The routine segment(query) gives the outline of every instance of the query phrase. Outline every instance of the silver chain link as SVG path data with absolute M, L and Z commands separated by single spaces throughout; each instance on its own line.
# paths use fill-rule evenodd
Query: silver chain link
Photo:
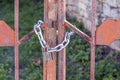
M 46 41 L 44 39 L 42 33 L 41 26 L 43 23 L 43 21 L 39 20 L 37 24 L 35 25 L 34 26 L 34 30 L 37 35 L 42 47 L 45 48 L 47 47 Z
M 59 44 L 53 48 L 48 49 L 48 52 L 58 52 L 65 48 L 69 43 L 70 41 L 70 36 L 74 33 L 72 32 L 68 33 L 70 32 L 66 32 L 64 40 L 63 39 L 62 43 Z
M 47 46 L 46 42 L 43 37 L 42 32 L 41 26 L 43 23 L 43 21 L 39 20 L 37 24 L 35 25 L 34 26 L 34 30 L 36 34 L 37 35 L 41 45 L 43 48 L 47 48 L 48 48 L 48 54 L 49 53 L 54 52 L 58 52 L 65 48 L 69 43 L 70 41 L 70 36 L 75 32 L 66 32 L 64 39 L 62 42 L 53 48 L 49 48 L 48 47 L 48 44 Z

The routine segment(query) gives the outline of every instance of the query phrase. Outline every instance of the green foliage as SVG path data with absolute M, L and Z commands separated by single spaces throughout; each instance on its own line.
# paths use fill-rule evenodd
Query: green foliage
M 42 55 L 41 46 L 37 44 L 39 44 L 39 42 L 37 37 L 36 35 L 31 38 L 31 39 L 20 46 L 20 69 L 21 67 L 20 74 L 20 78 L 24 80 L 42 80 L 42 65 L 39 67 L 35 67 L 37 66 L 33 65 L 32 61 L 35 59 L 41 59 L 42 61 Z M 43 18 L 43 3 L 40 2 L 36 3 L 33 1 L 28 0 L 24 1 L 21 0 L 20 3 L 20 37 L 21 37 L 26 34 L 33 29 L 34 24 L 40 19 L 42 20 Z
M 76 34 L 73 34 L 75 35 L 71 37 L 71 39 L 70 43 L 67 48 L 67 80 L 89 80 L 90 76 L 89 77 L 90 71 L 90 44 L 88 43 Z M 35 59 L 41 59 L 42 61 L 42 54 L 41 47 L 39 43 L 38 39 L 36 35 L 33 35 L 30 40 L 26 41 L 25 43 L 20 46 L 20 79 L 23 80 L 43 80 L 42 73 L 43 69 L 41 64 L 39 67 L 34 66 L 32 61 Z M 96 46 L 96 69 L 95 76 L 96 80 L 120 80 L 120 56 L 119 52 L 112 50 L 106 46 Z M 37 2 L 37 0 L 20 0 L 20 12 L 19 19 L 20 17 L 19 24 L 20 28 L 19 29 L 20 34 L 20 38 L 24 36 L 24 35 L 28 33 L 32 30 L 35 23 L 40 19 L 44 20 L 43 19 L 43 1 Z M 1 47 L 0 50 L 0 80 L 14 80 L 14 48 L 12 47 Z M 6 22 L 14 29 L 14 0 L 0 0 L 0 19 L 4 20 Z M 86 29 L 85 30 L 82 23 L 80 23 L 75 19 L 71 19 L 68 17 L 66 18 L 74 25 L 85 33 L 90 35 L 90 31 L 89 33 Z M 70 31 L 69 29 L 66 30 Z
M 13 52 L 12 48 L 13 50 L 12 46 L 11 48 L 6 47 L 4 48 L 0 48 L 0 80 L 13 80 L 13 67 L 14 63 L 11 62 L 13 62 L 13 58 L 10 56 L 13 56 Z M 9 53 L 9 51 L 10 51 L 10 52 Z
M 0 80 L 4 80 L 5 78 L 5 80 L 9 78 L 11 76 L 6 76 L 6 75 L 11 73 L 11 70 L 7 69 L 6 66 L 8 65 L 1 64 L 0 67 L 0 72 L 1 76 L 0 74 Z
M 67 80 L 89 80 L 89 76 L 90 62 L 89 64 L 90 60 L 89 62 L 90 58 L 89 59 L 90 52 L 90 48 L 88 47 L 90 47 L 89 43 L 88 43 L 76 34 L 73 34 L 75 35 L 71 37 L 71 41 L 67 48 Z M 87 33 L 87 30 L 84 29 L 82 23 L 80 23 L 75 19 L 68 19 L 70 22 L 78 28 L 86 33 Z

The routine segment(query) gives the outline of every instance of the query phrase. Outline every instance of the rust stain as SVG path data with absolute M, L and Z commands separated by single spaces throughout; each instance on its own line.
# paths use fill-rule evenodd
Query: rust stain
M 96 31 L 96 44 L 99 45 L 109 45 L 110 44 L 117 39 L 119 39 L 120 37 L 120 20 L 115 20 L 110 19 L 106 20 L 101 26 L 100 25 Z
M 0 46 L 14 46 L 14 40 L 15 36 L 14 33 L 15 35 L 14 30 L 11 29 L 9 25 L 7 25 L 4 21 L 0 20 Z

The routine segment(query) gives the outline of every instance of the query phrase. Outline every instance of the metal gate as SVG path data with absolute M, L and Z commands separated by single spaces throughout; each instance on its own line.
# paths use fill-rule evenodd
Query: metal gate
M 120 32 L 120 24 L 119 26 L 120 20 L 106 20 L 101 26 L 96 29 L 96 22 L 95 24 L 96 16 L 96 0 L 92 0 L 92 20 L 91 31 L 92 29 L 91 37 L 90 37 L 80 30 L 78 29 L 66 20 L 66 14 L 65 16 L 66 11 L 66 7 L 65 5 L 66 1 L 64 0 L 44 0 L 44 23 L 41 25 L 44 30 L 44 37 L 47 45 L 49 45 L 49 47 L 54 47 L 56 44 L 56 34 L 57 36 L 56 30 L 58 30 L 58 41 L 59 45 L 64 39 L 66 30 L 66 28 L 72 29 L 71 30 L 76 33 L 84 39 L 91 44 L 91 55 L 90 60 L 91 58 L 90 73 L 90 80 L 94 80 L 95 66 L 95 46 L 98 45 L 108 45 L 115 40 L 119 38 Z M 19 80 L 19 45 L 30 38 L 34 33 L 35 35 L 35 31 L 33 30 L 22 38 L 20 40 L 19 37 L 19 28 L 18 30 L 19 24 L 19 0 L 14 0 L 14 24 L 15 30 L 12 30 L 5 22 L 1 20 L 0 23 L 0 31 L 6 30 L 5 34 L 1 33 L 0 36 L 0 46 L 14 46 L 15 48 L 15 80 Z M 56 80 L 56 51 L 55 53 L 54 51 L 49 53 L 52 58 L 51 60 L 44 59 L 43 63 L 43 76 L 44 80 Z M 58 80 L 66 80 L 66 52 L 65 48 L 59 51 L 58 52 Z M 44 53 L 46 52 L 46 49 L 43 49 L 43 57 L 45 58 L 48 54 Z M 106 30 L 105 26 L 109 26 L 108 27 Z M 56 47 L 58 48 L 62 47 L 60 46 Z M 63 44 L 64 47 L 65 43 L 65 41 Z M 111 31 L 111 32 L 108 31 L 112 30 Z M 112 36 L 112 37 L 110 36 L 111 34 Z M 115 26 L 117 27 L 114 27 Z

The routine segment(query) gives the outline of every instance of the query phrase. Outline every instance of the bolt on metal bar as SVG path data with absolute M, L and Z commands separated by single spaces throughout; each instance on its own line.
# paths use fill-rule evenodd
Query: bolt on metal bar
M 19 25 L 19 0 L 14 0 L 14 20 L 15 34 L 15 50 L 14 48 L 15 52 L 14 58 L 15 64 L 15 80 L 19 80 L 19 43 L 18 45 L 19 37 L 19 32 L 18 34 L 19 30 L 19 27 L 18 29 Z
M 90 64 L 91 62 L 90 69 L 90 80 L 94 80 L 95 78 L 95 36 L 96 24 L 96 20 L 95 22 L 96 18 L 96 0 L 92 0 L 92 23 L 91 27 L 92 35 L 91 48 L 91 59 Z
M 78 29 L 73 25 L 66 20 L 65 19 L 64 24 L 65 26 L 69 28 L 80 36 L 84 39 L 90 43 L 91 42 L 91 38 L 86 34 L 80 30 Z

